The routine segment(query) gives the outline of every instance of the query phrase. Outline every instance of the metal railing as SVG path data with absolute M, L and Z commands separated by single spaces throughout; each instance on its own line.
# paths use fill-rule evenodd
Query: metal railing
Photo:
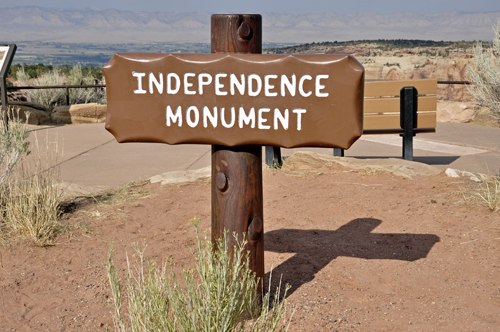
M 106 84 L 97 84 L 93 85 L 66 85 L 44 86 L 21 86 L 7 87 L 6 90 L 9 91 L 27 90 L 40 89 L 65 89 L 66 93 L 66 105 L 70 105 L 69 100 L 69 89 L 84 88 L 106 88 Z M 467 85 L 474 84 L 470 81 L 442 81 L 438 80 L 437 83 L 442 85 L 446 84 L 453 85 Z
M 66 93 L 66 105 L 70 105 L 69 93 L 69 89 L 84 88 L 106 88 L 106 84 L 95 84 L 93 85 L 65 85 L 43 86 L 22 86 L 6 87 L 7 92 L 8 91 L 28 90 L 43 89 L 65 89 Z
M 437 84 L 452 84 L 465 85 L 469 85 L 474 83 L 470 81 L 439 81 L 438 79 Z

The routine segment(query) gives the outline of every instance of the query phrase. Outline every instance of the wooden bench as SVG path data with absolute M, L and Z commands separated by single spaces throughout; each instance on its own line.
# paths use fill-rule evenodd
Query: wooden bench
M 364 88 L 364 100 L 363 135 L 382 134 L 400 134 L 403 139 L 403 158 L 407 160 L 413 160 L 413 137 L 418 133 L 428 133 L 435 132 L 437 107 L 437 79 L 424 79 L 422 80 L 380 81 L 366 81 Z M 266 147 L 266 164 L 273 166 L 281 163 L 281 153 L 279 148 L 273 147 Z M 334 149 L 334 156 L 344 156 L 344 149 Z

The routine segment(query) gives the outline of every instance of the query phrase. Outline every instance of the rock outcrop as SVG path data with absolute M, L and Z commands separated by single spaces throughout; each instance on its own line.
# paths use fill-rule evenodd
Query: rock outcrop
M 53 109 L 50 119 L 52 123 L 61 124 L 76 124 L 99 123 L 105 122 L 106 117 L 107 105 L 102 105 L 95 103 L 90 103 L 88 104 L 78 104 L 67 106 L 59 106 Z
M 368 62 L 362 63 L 366 71 L 366 80 L 406 80 L 434 78 L 441 81 L 462 81 L 467 80 L 466 68 L 470 60 L 465 58 L 452 60 L 443 58 L 427 58 L 420 56 L 414 56 L 396 57 L 371 57 L 372 62 Z M 438 98 L 441 100 L 460 101 L 465 102 L 472 101 L 466 85 L 438 85 Z
M 48 122 L 50 117 L 50 113 L 46 110 L 44 106 L 35 103 L 14 101 L 9 101 L 9 105 L 11 106 L 9 117 L 11 118 L 15 118 L 19 117 L 20 120 L 26 123 L 27 118 L 28 119 L 27 124 L 34 125 L 39 125 Z
M 477 111 L 473 103 L 469 102 L 438 101 L 437 108 L 437 121 L 440 122 L 468 123 L 473 121 L 476 117 Z

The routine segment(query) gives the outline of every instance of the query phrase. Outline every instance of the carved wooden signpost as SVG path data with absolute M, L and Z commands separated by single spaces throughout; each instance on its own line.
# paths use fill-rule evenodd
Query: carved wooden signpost
M 212 240 L 220 238 L 226 229 L 229 233 L 247 234 L 251 268 L 262 281 L 264 273 L 263 210 L 262 189 L 262 146 L 301 147 L 323 147 L 348 148 L 362 135 L 364 69 L 352 56 L 344 55 L 262 55 L 261 15 L 212 15 L 212 54 L 116 54 L 104 68 L 107 86 L 108 108 L 106 127 L 116 138 L 118 142 L 156 142 L 172 144 L 212 144 Z

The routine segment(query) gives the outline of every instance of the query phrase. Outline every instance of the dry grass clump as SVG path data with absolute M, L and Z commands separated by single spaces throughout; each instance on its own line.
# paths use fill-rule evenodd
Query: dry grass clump
M 500 177 L 491 176 L 489 177 L 481 177 L 479 182 L 475 182 L 471 183 L 470 187 L 465 191 L 464 195 L 466 200 L 476 204 L 484 206 L 495 212 L 500 210 Z
M 63 229 L 62 225 L 59 218 L 59 206 L 61 199 L 61 194 L 57 184 L 58 173 L 55 167 L 46 171 L 42 171 L 38 166 L 33 169 L 27 169 L 23 168 L 19 173 L 11 177 L 1 189 L 2 197 L 2 235 L 4 239 L 25 238 L 31 239 L 36 245 L 41 246 L 53 245 L 55 238 Z
M 8 242 L 14 239 L 27 238 L 33 240 L 35 244 L 41 246 L 52 245 L 55 238 L 62 229 L 59 219 L 59 205 L 61 201 L 61 193 L 57 186 L 58 170 L 49 159 L 42 163 L 37 143 L 35 149 L 37 158 L 31 163 L 26 162 L 21 165 L 23 158 L 29 154 L 28 129 L 17 119 L 11 119 L 7 128 L 1 120 L 0 157 L 0 165 L 2 173 L 2 180 L 0 184 L 0 240 Z
M 498 23 L 492 47 L 488 49 L 484 49 L 482 44 L 478 43 L 473 49 L 473 66 L 468 66 L 467 71 L 469 79 L 474 83 L 468 87 L 474 99 L 479 106 L 484 108 L 488 113 L 492 117 L 500 124 L 500 25 Z
M 481 181 L 477 190 L 476 188 L 476 194 L 482 203 L 484 205 L 493 211 L 500 211 L 500 177 L 491 177 Z
M 289 325 L 286 321 L 286 300 L 279 301 L 280 288 L 277 290 L 273 301 L 270 300 L 270 292 L 264 296 L 262 305 L 257 305 L 256 292 L 259 281 L 249 269 L 249 258 L 244 251 L 245 243 L 238 242 L 231 256 L 227 243 L 227 233 L 216 247 L 210 241 L 201 242 L 198 231 L 198 220 L 193 220 L 196 232 L 197 253 L 193 254 L 196 261 L 196 270 L 183 271 L 183 287 L 173 271 L 172 262 L 159 267 L 148 259 L 144 259 L 143 252 L 137 250 L 138 256 L 136 266 L 132 267 L 127 257 L 128 273 L 125 287 L 127 295 L 127 310 L 123 309 L 123 289 L 117 271 L 111 259 L 112 247 L 108 257 L 108 273 L 114 301 L 115 317 L 114 317 L 116 331 L 218 331 L 287 331 Z M 125 316 L 122 311 L 128 311 Z

